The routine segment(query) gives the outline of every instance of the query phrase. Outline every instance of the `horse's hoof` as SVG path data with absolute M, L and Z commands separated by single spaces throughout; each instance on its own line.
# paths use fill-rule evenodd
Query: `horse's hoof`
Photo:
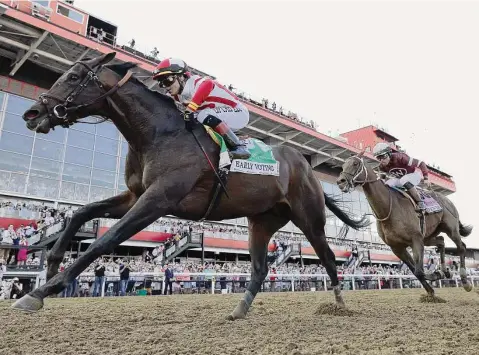
M 12 304 L 11 308 L 27 312 L 36 312 L 41 309 L 43 308 L 43 300 L 41 299 L 36 298 L 27 294 Z
M 472 291 L 472 287 L 473 288 L 471 284 L 469 283 L 466 284 L 465 283 L 463 287 L 466 292 L 468 292 Z
M 237 306 L 232 313 L 225 318 L 228 320 L 233 321 L 239 319 L 244 319 L 246 316 L 247 311 L 245 303 L 243 299 Z
M 339 298 L 336 298 L 336 302 L 335 303 L 338 308 L 345 309 L 346 307 L 345 303 L 341 295 Z
M 239 319 L 244 319 L 246 315 L 241 313 L 233 312 L 233 313 L 227 316 L 226 319 L 226 320 L 233 321 Z

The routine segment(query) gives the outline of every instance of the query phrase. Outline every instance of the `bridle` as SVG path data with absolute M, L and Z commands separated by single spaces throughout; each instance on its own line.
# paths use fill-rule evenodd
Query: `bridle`
M 345 179 L 347 183 L 348 188 L 346 192 L 351 192 L 349 191 L 357 186 L 363 187 L 366 183 L 374 182 L 380 180 L 379 175 L 374 179 L 368 180 L 368 170 L 364 162 L 363 158 L 357 157 L 358 156 L 353 156 L 347 159 L 358 159 L 360 166 L 357 171 L 353 174 L 348 172 L 342 171 L 341 174 L 347 175 L 351 177 L 351 179 Z M 389 210 L 388 215 L 384 218 L 379 218 L 377 214 L 371 204 L 371 209 L 376 219 L 381 222 L 386 221 L 390 217 L 392 210 L 392 196 L 389 190 Z M 365 176 L 363 181 L 356 180 L 363 174 L 364 171 Z
M 350 176 L 352 178 L 346 180 L 348 188 L 348 192 L 352 189 L 353 189 L 357 186 L 363 186 L 367 183 L 373 182 L 379 180 L 379 176 L 376 176 L 376 178 L 372 180 L 368 180 L 368 171 L 365 165 L 363 158 L 357 157 L 358 156 L 353 156 L 347 159 L 356 159 L 358 160 L 360 165 L 357 171 L 353 174 L 348 172 L 342 171 L 342 174 Z M 365 176 L 363 181 L 359 181 L 357 180 L 363 173 L 364 171 Z
M 55 125 L 51 121 L 53 117 L 59 119 L 62 127 L 67 128 L 77 122 L 79 122 L 77 117 L 72 117 L 72 114 L 95 104 L 106 98 L 108 105 L 115 110 L 120 116 L 125 116 L 113 101 L 110 96 L 116 92 L 120 88 L 129 80 L 133 73 L 129 70 L 125 76 L 116 84 L 110 89 L 106 91 L 97 74 L 103 69 L 103 65 L 99 66 L 95 70 L 87 64 L 83 62 L 77 62 L 73 65 L 79 64 L 85 67 L 88 71 L 87 75 L 82 80 L 67 96 L 66 99 L 55 96 L 50 94 L 44 93 L 40 95 L 39 99 L 41 103 L 45 108 L 48 113 L 47 118 L 49 121 L 50 127 L 53 129 Z M 83 104 L 71 106 L 74 102 L 75 99 L 92 81 L 103 93 L 98 97 Z M 48 98 L 60 103 L 53 107 L 53 109 L 50 108 Z M 80 122 L 84 124 L 88 122 Z

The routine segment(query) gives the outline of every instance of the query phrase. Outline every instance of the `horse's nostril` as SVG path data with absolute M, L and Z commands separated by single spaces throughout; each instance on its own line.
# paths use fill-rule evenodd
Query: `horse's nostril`
M 29 111 L 25 112 L 23 116 L 24 120 L 32 120 L 38 117 L 40 113 L 38 110 L 33 109 L 31 110 L 27 110 Z

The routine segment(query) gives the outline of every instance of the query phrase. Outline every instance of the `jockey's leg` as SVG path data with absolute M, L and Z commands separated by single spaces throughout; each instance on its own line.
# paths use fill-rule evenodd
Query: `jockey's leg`
M 396 178 L 390 178 L 384 183 L 387 185 L 391 187 L 401 187 L 402 185 L 400 183 L 400 179 Z
M 235 125 L 230 125 L 228 121 L 234 121 L 235 118 L 243 118 L 237 115 L 239 117 L 233 117 L 229 120 L 227 118 L 237 112 L 226 112 L 222 115 L 211 110 L 204 110 L 199 113 L 197 117 L 198 121 L 212 128 L 223 137 L 234 159 L 247 159 L 251 156 L 248 150 L 247 150 L 233 131 L 234 128 L 241 129 Z M 225 114 L 230 114 L 228 116 Z
M 414 173 L 408 174 L 402 177 L 400 180 L 401 183 L 411 196 L 417 204 L 418 212 L 425 211 L 425 206 L 424 202 L 421 198 L 415 186 L 422 180 L 422 173 L 417 169 Z

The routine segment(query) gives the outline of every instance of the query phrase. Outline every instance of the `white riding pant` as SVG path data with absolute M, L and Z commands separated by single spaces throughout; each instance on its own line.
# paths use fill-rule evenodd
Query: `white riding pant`
M 417 186 L 422 180 L 423 179 L 423 175 L 420 169 L 416 169 L 414 173 L 407 174 L 400 178 L 392 178 L 386 181 L 386 184 L 391 187 L 403 187 L 406 182 L 410 182 L 413 186 Z
M 246 126 L 249 122 L 249 112 L 245 105 L 240 103 L 234 108 L 227 106 L 221 106 L 213 108 L 207 108 L 202 110 L 198 112 L 197 119 L 200 123 L 203 123 L 206 117 L 209 115 L 215 116 L 225 123 L 234 131 L 240 130 Z

